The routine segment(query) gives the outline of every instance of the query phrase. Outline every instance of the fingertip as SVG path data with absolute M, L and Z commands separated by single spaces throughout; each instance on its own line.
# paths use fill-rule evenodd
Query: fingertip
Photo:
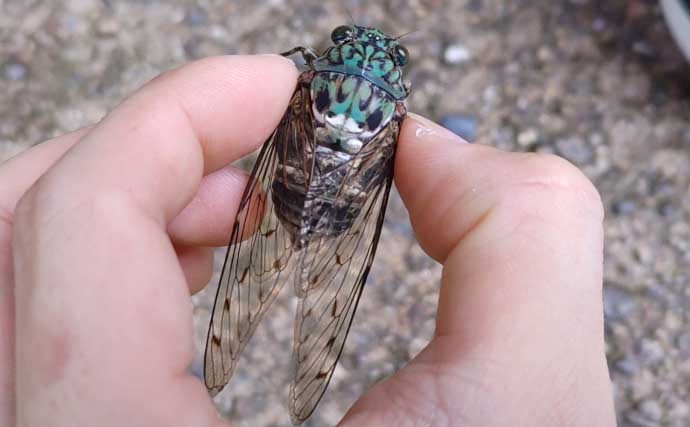
M 210 280 L 213 273 L 213 249 L 206 247 L 193 247 L 188 246 L 184 247 L 177 247 L 176 251 L 189 288 L 192 294 L 196 293 L 203 289 Z
M 189 64 L 172 73 L 168 81 L 160 82 L 162 87 L 170 86 L 170 92 L 178 93 L 178 99 L 194 124 L 204 153 L 204 169 L 206 174 L 216 170 L 253 151 L 270 136 L 284 113 L 296 86 L 298 71 L 293 62 L 281 56 L 271 55 L 233 55 L 208 57 Z
M 461 182 L 462 172 L 465 163 L 471 160 L 476 152 L 483 151 L 484 147 L 470 144 L 450 131 L 419 115 L 409 113 L 402 127 L 396 154 L 395 181 L 402 199 L 409 212 L 413 227 L 421 245 L 432 257 L 440 261 L 444 259 L 452 239 L 447 230 L 453 224 L 438 225 L 454 198 L 460 197 L 466 190 L 466 183 Z
M 455 144 L 458 143 L 468 143 L 468 141 L 442 126 L 423 116 L 409 111 L 404 122 L 404 131 L 409 132 L 414 131 L 414 135 L 401 134 L 404 140 L 407 135 L 417 139 L 432 138 L 436 140 L 440 140 Z
M 420 182 L 431 178 L 430 173 L 435 171 L 439 168 L 439 164 L 447 161 L 456 151 L 464 149 L 468 143 L 457 135 L 428 119 L 413 113 L 408 113 L 408 117 L 404 120 L 399 139 L 396 155 L 396 183 L 401 192 L 409 193 L 411 197 L 415 197 Z
M 206 58 L 165 73 L 128 98 L 95 127 L 53 170 L 51 179 L 74 183 L 71 194 L 84 198 L 97 194 L 119 190 L 131 195 L 148 214 L 161 222 L 170 220 L 190 201 L 202 177 L 255 150 L 271 135 L 284 113 L 296 86 L 297 70 L 289 61 L 270 55 L 266 56 L 221 56 Z
M 198 246 L 221 246 L 226 244 L 230 236 L 239 204 L 248 181 L 248 174 L 243 170 L 230 166 L 209 174 L 202 179 L 196 193 L 190 202 L 168 225 L 168 233 L 176 244 Z

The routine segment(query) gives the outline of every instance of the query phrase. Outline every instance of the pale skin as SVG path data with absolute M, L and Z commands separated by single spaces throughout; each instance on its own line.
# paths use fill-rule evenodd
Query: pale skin
M 97 124 L 43 143 L 0 165 L 0 426 L 223 426 L 202 382 L 186 372 L 193 356 L 191 294 L 206 285 L 212 273 L 212 246 L 225 246 L 247 175 L 226 165 L 258 148 L 279 122 L 295 86 L 298 73 L 290 62 L 277 56 L 229 56 L 204 59 L 160 76 L 132 95 Z M 604 352 L 602 301 L 602 205 L 596 189 L 574 166 L 554 156 L 506 153 L 487 146 L 468 144 L 424 118 L 412 115 L 405 120 L 399 140 L 395 179 L 420 244 L 431 257 L 444 264 L 435 335 L 425 350 L 394 376 L 373 386 L 347 413 L 340 426 L 615 426 L 610 382 Z

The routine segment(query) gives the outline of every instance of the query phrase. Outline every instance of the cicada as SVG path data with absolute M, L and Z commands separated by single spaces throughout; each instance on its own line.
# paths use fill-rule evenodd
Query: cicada
M 289 396 L 289 408 L 293 424 L 300 424 L 310 416 L 324 394 L 342 350 L 376 251 L 392 182 L 397 139 L 406 111 L 404 103 L 411 89 L 401 78 L 409 57 L 406 47 L 377 29 L 353 25 L 337 27 L 331 34 L 333 45 L 321 54 L 310 48 L 298 47 L 282 55 L 301 54 L 306 64 L 284 116 L 261 150 L 243 195 L 232 231 L 213 308 L 207 339 L 204 364 L 205 384 L 213 396 L 228 383 L 240 356 L 262 317 L 284 285 L 291 282 L 299 299 L 294 329 L 292 364 L 293 376 Z

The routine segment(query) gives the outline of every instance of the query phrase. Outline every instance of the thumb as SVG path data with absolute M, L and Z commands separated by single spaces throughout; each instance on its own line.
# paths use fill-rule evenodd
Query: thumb
M 357 402 L 340 426 L 363 425 L 417 425 L 430 425 L 445 420 L 463 420 L 463 425 L 614 425 L 613 404 L 604 352 L 602 303 L 601 298 L 603 243 L 602 223 L 603 209 L 597 190 L 577 168 L 557 156 L 506 153 L 487 146 L 464 143 L 456 136 L 425 119 L 413 115 L 404 122 L 396 156 L 396 185 L 408 210 L 415 234 L 426 253 L 444 264 L 435 336 L 427 348 L 402 370 L 376 386 Z

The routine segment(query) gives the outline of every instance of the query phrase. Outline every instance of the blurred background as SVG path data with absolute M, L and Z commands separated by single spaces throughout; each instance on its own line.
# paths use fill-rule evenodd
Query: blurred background
M 604 291 L 607 349 L 620 426 L 690 426 L 690 68 L 667 26 L 660 2 L 649 0 L 386 0 L 375 3 L 353 0 L 267 0 L 245 1 L 217 0 L 0 0 L 0 162 L 45 139 L 97 121 L 124 97 L 161 71 L 197 58 L 216 54 L 281 52 L 299 44 L 324 49 L 334 26 L 350 22 L 348 10 L 358 24 L 377 26 L 392 35 L 418 30 L 403 39 L 413 58 L 406 74 L 414 87 L 407 108 L 438 121 L 472 141 L 511 150 L 556 153 L 575 163 L 594 181 L 602 194 L 607 213 Z M 396 195 L 391 202 L 379 253 L 344 353 L 329 390 L 309 426 L 334 425 L 359 394 L 406 363 L 425 345 L 433 332 L 440 268 L 417 247 L 404 208 Z M 286 297 L 275 304 L 247 351 L 228 389 L 216 399 L 220 409 L 239 426 L 288 426 L 286 396 L 294 301 Z M 194 298 L 200 352 L 215 288 L 215 279 L 211 289 Z M 682 38 L 682 19 L 690 10 L 687 0 L 663 1 L 667 16 L 677 22 L 673 33 Z M 190 368 L 199 375 L 201 358 Z

